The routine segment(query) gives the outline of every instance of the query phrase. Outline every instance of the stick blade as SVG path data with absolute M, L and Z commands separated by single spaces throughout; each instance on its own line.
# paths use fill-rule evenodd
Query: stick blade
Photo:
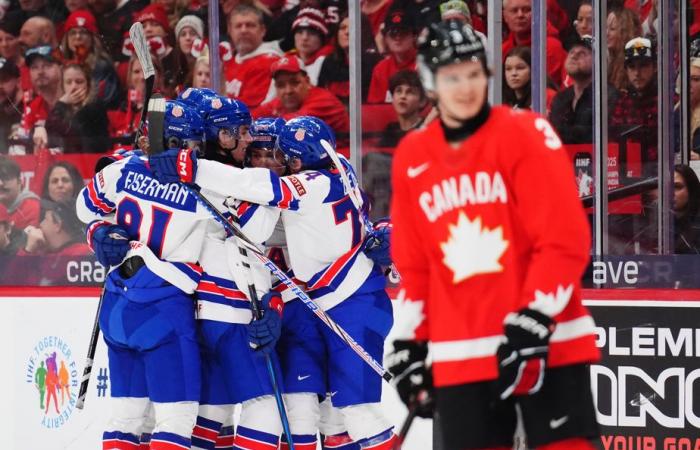
M 155 70 L 153 65 L 147 40 L 146 40 L 142 24 L 139 22 L 135 22 L 130 28 L 129 35 L 138 59 L 142 66 L 144 77 L 147 79 L 155 75 Z

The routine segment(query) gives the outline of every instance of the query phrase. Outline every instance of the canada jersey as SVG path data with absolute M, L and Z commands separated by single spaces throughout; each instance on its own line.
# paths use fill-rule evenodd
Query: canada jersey
M 588 224 L 577 194 L 570 162 L 556 134 L 545 119 L 530 112 L 517 112 L 505 107 L 494 107 L 485 123 L 455 150 L 446 142 L 439 121 L 435 121 L 425 129 L 408 134 L 397 147 L 392 171 L 393 193 L 391 213 L 393 225 L 392 240 L 393 259 L 402 276 L 402 284 L 407 298 L 423 303 L 424 322 L 416 329 L 416 338 L 430 340 L 436 387 L 497 378 L 496 349 L 503 340 L 503 321 L 507 313 L 526 307 L 535 300 L 551 305 L 567 303 L 562 312 L 553 316 L 557 325 L 552 337 L 548 365 L 555 366 L 597 360 L 598 352 L 594 344 L 594 322 L 580 302 L 580 278 L 588 262 L 590 239 Z
M 363 230 L 358 213 L 348 195 L 347 196 L 338 172 L 326 170 L 307 170 L 291 176 L 279 177 L 269 170 L 256 168 L 238 169 L 210 161 L 199 161 L 196 182 L 203 188 L 219 191 L 234 198 L 250 202 L 279 208 L 286 235 L 291 268 L 297 279 L 305 283 L 309 296 L 317 301 L 322 308 L 329 309 L 356 292 L 362 286 L 364 290 L 372 287 L 383 288 L 383 277 L 379 276 L 369 284 L 364 284 L 373 272 L 373 263 L 362 253 Z M 268 236 L 272 233 L 275 223 L 269 220 Z M 350 177 L 354 180 L 354 173 L 350 172 Z
M 138 254 L 143 257 L 147 265 L 162 278 L 190 294 L 194 291 L 201 275 L 201 269 L 195 265 L 199 258 L 203 240 L 208 229 L 221 227 L 212 220 L 210 215 L 198 202 L 185 186 L 179 183 L 161 184 L 152 174 L 144 157 L 133 156 L 111 164 L 96 174 L 78 196 L 76 205 L 79 218 L 86 223 L 96 220 L 119 224 L 126 229 L 132 242 L 132 249 L 129 255 Z M 87 230 L 90 236 L 92 226 Z M 136 241 L 142 245 L 133 245 Z

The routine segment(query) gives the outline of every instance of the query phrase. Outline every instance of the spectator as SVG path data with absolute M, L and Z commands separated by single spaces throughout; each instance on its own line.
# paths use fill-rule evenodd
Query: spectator
M 282 51 L 286 52 L 294 48 L 294 36 L 292 30 L 292 24 L 296 19 L 301 9 L 312 8 L 323 10 L 324 0 L 299 0 L 296 5 L 284 11 L 278 16 L 274 18 L 267 28 L 264 38 L 265 42 L 278 41 L 279 46 Z
M 580 40 L 572 45 L 568 53 L 565 63 L 565 69 L 568 77 L 572 80 L 573 84 L 555 95 L 552 101 L 549 120 L 565 144 L 591 143 L 593 139 L 593 114 L 592 107 L 593 103 L 592 80 L 592 37 L 584 35 Z
M 503 104 L 509 105 L 514 109 L 530 109 L 532 104 L 531 93 L 531 52 L 529 47 L 514 47 L 505 56 L 505 60 L 503 68 L 504 75 L 503 92 Z M 548 85 L 546 95 L 546 101 L 548 111 L 552 100 L 556 92 L 552 87 L 551 80 L 548 79 Z
M 612 10 L 608 15 L 606 33 L 608 52 L 608 83 L 618 90 L 624 89 L 628 82 L 625 64 L 625 44 L 635 37 L 641 35 L 641 25 L 638 15 L 632 10 L 625 8 L 620 8 Z
M 658 96 L 656 77 L 656 56 L 650 40 L 645 38 L 638 37 L 630 40 L 625 46 L 625 65 L 628 81 L 627 89 L 623 91 L 615 103 L 611 116 L 611 131 L 613 135 L 623 133 L 636 126 L 641 126 L 640 131 L 633 135 L 641 139 L 642 149 L 642 163 L 657 161 L 657 136 L 658 110 L 657 106 Z M 644 164 L 643 170 L 644 174 L 656 173 L 655 165 Z
M 127 91 L 127 97 L 123 100 L 118 109 L 108 111 L 109 125 L 109 132 L 110 136 L 121 138 L 123 144 L 131 144 L 134 140 L 134 135 L 139 125 L 139 121 L 144 107 L 145 95 L 145 81 L 141 65 L 136 55 L 132 55 L 128 63 L 126 79 Z M 153 59 L 155 73 L 154 90 L 160 91 L 162 88 L 162 68 L 158 59 Z
M 593 13 L 592 0 L 582 0 L 579 5 L 576 18 L 574 22 L 574 27 L 577 35 L 580 39 L 584 36 L 592 36 L 593 32 Z
M 392 97 L 392 105 L 397 115 L 398 121 L 389 123 L 386 127 L 378 144 L 379 147 L 395 147 L 403 136 L 409 131 L 420 127 L 423 122 L 423 117 L 421 114 L 427 104 L 427 96 L 419 77 L 415 71 L 407 70 L 402 70 L 393 75 L 389 84 Z
M 345 13 L 341 18 L 339 24 L 333 52 L 324 59 L 319 76 L 318 86 L 325 88 L 334 93 L 347 107 L 349 99 L 349 34 L 350 22 L 348 17 Z M 367 33 L 361 33 L 362 62 L 361 67 L 363 80 L 370 80 L 373 70 L 380 58 L 374 47 L 373 38 Z M 370 84 L 365 82 L 362 86 L 362 101 L 366 102 Z M 369 28 L 367 16 L 361 15 L 361 29 Z
M 22 184 L 20 175 L 21 171 L 18 163 L 6 156 L 0 156 L 0 204 L 4 205 L 8 212 L 12 223 L 14 227 L 21 230 L 30 225 L 37 225 L 39 222 L 40 204 L 38 196 L 30 191 L 22 188 Z
M 391 94 L 389 90 L 389 80 L 391 76 L 400 70 L 408 69 L 416 71 L 416 58 L 417 50 L 416 45 L 417 29 L 412 14 L 400 10 L 390 11 L 385 20 L 383 32 L 388 53 L 375 67 L 372 74 L 367 101 L 371 103 L 391 103 Z
M 224 65 L 226 84 L 225 91 L 228 96 L 242 101 L 252 109 L 257 107 L 262 103 L 273 99 L 275 95 L 270 72 L 270 67 L 278 60 L 281 53 L 273 44 L 263 43 L 263 37 L 266 29 L 263 20 L 263 14 L 259 9 L 245 5 L 240 5 L 232 10 L 228 20 L 228 33 L 235 51 L 235 56 Z
M 64 0 L 64 4 L 69 14 L 79 10 L 83 10 L 88 9 L 88 0 Z
M 419 128 L 424 122 L 421 113 L 427 102 L 426 94 L 417 73 L 411 70 L 401 70 L 392 76 L 390 80 L 390 89 L 392 96 L 392 104 L 399 121 L 388 123 L 377 145 L 387 150 L 385 151 L 368 152 L 362 159 L 363 188 L 368 197 L 371 206 L 369 214 L 372 220 L 388 216 L 392 190 L 390 176 L 393 157 L 393 149 L 405 134 L 411 130 Z
M 179 49 L 173 47 L 173 35 L 164 9 L 161 4 L 151 4 L 137 14 L 135 21 L 143 23 L 144 33 L 162 66 L 162 83 L 164 96 L 168 98 L 175 98 L 177 93 L 184 85 L 185 78 L 188 72 L 186 56 Z
M 349 129 L 349 116 L 342 103 L 328 90 L 311 85 L 309 77 L 301 67 L 296 57 L 282 57 L 271 68 L 272 75 L 278 96 L 269 102 L 263 104 L 253 111 L 254 117 L 281 117 L 288 120 L 294 117 L 311 115 L 324 120 L 335 132 L 339 142 L 338 147 L 346 147 Z
M 57 1 L 37 0 L 22 0 L 18 2 L 20 9 L 15 9 L 6 15 L 7 19 L 15 22 L 22 23 L 33 17 L 40 16 L 48 18 L 52 23 L 59 24 L 64 21 L 67 15 L 63 2 Z
M 8 267 L 4 264 L 7 262 L 6 258 L 16 255 L 26 244 L 26 236 L 23 231 L 13 226 L 6 206 L 0 203 L 0 262 L 3 262 L 3 267 Z
M 291 56 L 295 54 L 301 61 L 310 80 L 313 85 L 317 85 L 319 75 L 323 62 L 328 54 L 332 51 L 332 47 L 328 46 L 323 46 L 328 36 L 328 29 L 326 25 L 324 16 L 321 10 L 313 8 L 305 8 L 300 10 L 292 26 L 292 30 L 294 37 L 295 49 L 286 55 Z
M 502 53 L 504 56 L 508 54 L 512 48 L 519 46 L 530 47 L 532 42 L 531 29 L 532 12 L 531 9 L 531 0 L 503 0 L 503 17 L 504 21 L 508 27 L 509 33 L 502 45 Z M 562 78 L 562 70 L 566 54 L 559 39 L 557 37 L 558 31 L 548 20 L 547 27 L 546 54 L 547 59 L 546 64 L 548 74 L 553 81 L 557 86 L 561 84 Z
M 29 67 L 32 86 L 35 96 L 25 110 L 22 120 L 23 127 L 29 131 L 33 130 L 33 139 L 35 148 L 45 148 L 49 142 L 44 125 L 49 113 L 63 94 L 61 79 L 61 64 L 58 50 L 46 45 L 29 49 L 25 55 L 25 64 Z
M 210 64 L 208 56 L 201 56 L 196 59 L 189 77 L 188 78 L 188 86 L 195 88 L 206 88 L 210 87 Z
M 55 48 L 57 45 L 56 30 L 53 22 L 48 18 L 40 16 L 36 16 L 31 18 L 30 18 L 22 25 L 19 38 L 20 44 L 25 51 L 39 46 L 48 45 Z
M 174 29 L 181 18 L 183 17 L 189 3 L 189 0 L 153 0 L 151 3 L 163 5 L 162 6 L 168 18 L 169 28 Z M 176 38 L 178 33 L 176 32 Z
M 91 9 L 97 20 L 103 46 L 113 61 L 118 62 L 126 61 L 129 58 L 122 54 L 122 45 L 124 37 L 133 22 L 133 17 L 148 4 L 148 0 L 88 0 Z
M 700 160 L 700 39 L 697 39 L 692 42 L 691 49 L 689 83 L 690 93 L 689 97 L 690 123 L 690 132 L 689 136 L 690 142 L 690 160 Z M 681 115 L 680 103 L 678 103 L 674 110 L 674 129 L 680 130 L 680 113 Z M 679 133 L 676 133 L 676 151 L 680 151 L 680 138 Z M 677 85 L 677 92 L 681 91 Z M 677 81 L 680 83 L 680 77 Z
M 387 15 L 392 5 L 394 0 L 366 0 L 361 3 L 361 12 L 368 17 L 370 23 L 372 35 L 377 39 L 381 31 L 382 25 L 385 21 Z
M 79 10 L 70 14 L 64 26 L 65 33 L 62 38 L 60 47 L 63 51 L 64 60 L 70 60 L 89 66 L 92 89 L 91 96 L 100 101 L 108 108 L 113 108 L 117 106 L 123 94 L 114 66 L 109 56 L 102 46 L 95 17 L 88 10 Z
M 50 166 L 47 170 L 43 180 L 41 198 L 44 200 L 73 205 L 78 193 L 84 186 L 84 181 L 77 168 L 69 162 L 65 161 L 58 161 Z
M 466 2 L 462 0 L 449 0 L 444 2 L 440 6 L 440 17 L 442 21 L 454 20 L 458 20 L 464 23 L 470 24 L 474 30 L 483 34 L 486 30 L 486 25 L 478 15 L 472 15 L 471 10 Z
M 8 60 L 4 58 L 0 58 L 0 148 L 4 154 L 9 147 L 7 140 L 11 133 L 16 134 L 22 115 L 23 101 L 23 93 L 20 87 L 20 70 L 12 60 Z
M 33 255 L 52 256 L 60 258 L 42 258 L 37 275 L 42 278 L 37 284 L 47 284 L 65 278 L 65 260 L 61 260 L 60 257 L 73 256 L 86 256 L 92 253 L 85 239 L 83 225 L 78 218 L 74 206 L 44 200 L 41 204 L 41 220 L 38 227 L 31 226 L 26 229 L 27 239 L 26 245 L 20 255 Z
M 697 216 L 700 211 L 700 181 L 692 168 L 686 165 L 676 165 L 674 172 L 674 201 L 673 205 L 674 217 L 674 229 L 675 253 L 680 254 L 700 254 L 700 217 Z
M 23 63 L 21 55 L 19 38 L 21 27 L 21 23 L 11 22 L 6 19 L 0 21 L 0 57 L 13 62 L 19 67 L 24 64 Z
M 94 90 L 90 88 L 92 81 L 89 76 L 89 70 L 86 66 L 73 62 L 68 62 L 63 66 L 62 79 L 64 93 L 49 113 L 46 122 L 46 130 L 48 134 L 49 147 L 60 147 L 64 153 L 104 153 L 110 148 L 107 111 L 102 103 L 95 101 Z
M 175 33 L 178 49 L 186 56 L 190 70 L 193 66 L 196 58 L 192 54 L 192 47 L 196 39 L 203 40 L 204 38 L 204 23 L 200 18 L 194 15 L 186 15 L 179 20 L 175 26 Z

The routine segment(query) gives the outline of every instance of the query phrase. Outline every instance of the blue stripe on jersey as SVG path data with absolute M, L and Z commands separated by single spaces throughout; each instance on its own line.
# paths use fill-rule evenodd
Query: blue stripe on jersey
M 237 286 L 233 281 L 217 277 L 204 273 L 195 293 L 197 299 L 204 300 L 237 308 L 246 309 L 250 308 L 247 297 Z
M 156 446 L 154 444 L 161 442 L 165 443 L 174 444 L 173 448 L 182 447 L 183 450 L 190 449 L 191 445 L 190 439 L 181 436 L 174 433 L 164 432 L 157 432 L 152 435 L 151 444 L 152 448 Z
M 259 205 L 257 204 L 249 204 L 242 215 L 239 218 L 239 226 L 245 226 L 247 222 L 251 219 L 255 212 L 259 207 Z
M 201 269 L 197 266 L 185 263 L 177 262 L 170 263 L 196 283 L 199 283 L 202 277 L 202 273 Z
M 307 292 L 311 298 L 318 298 L 336 290 L 338 286 L 342 283 L 353 266 L 361 250 L 361 246 L 357 246 L 359 247 L 343 266 L 337 272 L 332 278 L 317 286 Z M 307 283 L 307 285 L 312 286 L 321 278 L 325 276 L 330 266 L 328 266 L 314 275 Z

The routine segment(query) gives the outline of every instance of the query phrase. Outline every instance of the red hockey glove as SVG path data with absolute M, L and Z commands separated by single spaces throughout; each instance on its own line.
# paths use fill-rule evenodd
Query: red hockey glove
M 499 390 L 501 399 L 505 399 L 512 395 L 528 395 L 537 392 L 542 385 L 548 352 L 549 340 L 556 324 L 550 317 L 532 309 L 526 308 L 517 312 L 508 314 L 504 322 L 506 341 L 497 349 L 497 357 L 499 365 Z

